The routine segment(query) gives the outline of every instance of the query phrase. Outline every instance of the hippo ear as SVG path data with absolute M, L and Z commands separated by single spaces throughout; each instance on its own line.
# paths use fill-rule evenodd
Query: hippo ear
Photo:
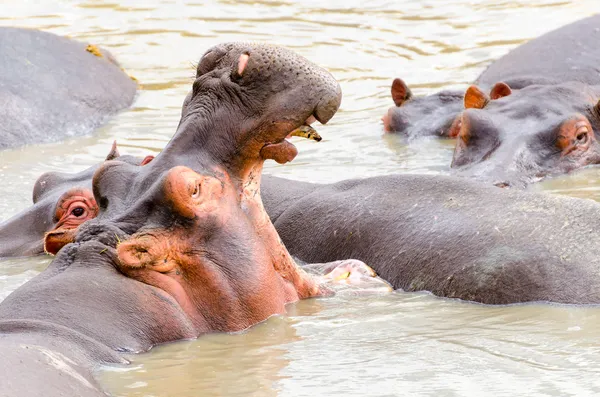
M 400 106 L 407 101 L 412 98 L 412 92 L 403 80 L 399 78 L 395 78 L 393 82 L 391 88 L 391 92 L 393 100 L 396 106 Z
M 507 84 L 503 82 L 497 82 L 492 88 L 490 92 L 490 96 L 491 100 L 494 100 L 511 95 L 512 91 L 508 84 Z
M 114 140 L 112 145 L 111 150 L 107 156 L 105 160 L 107 161 L 112 160 L 120 156 L 120 155 L 117 148 L 117 144 L 116 140 Z
M 484 92 L 475 85 L 471 85 L 465 92 L 464 101 L 464 106 L 466 110 L 471 108 L 478 109 L 483 109 L 491 99 Z

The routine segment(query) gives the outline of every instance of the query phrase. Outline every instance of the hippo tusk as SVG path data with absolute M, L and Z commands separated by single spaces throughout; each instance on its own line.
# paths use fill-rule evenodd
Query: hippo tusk
M 313 140 L 318 142 L 322 140 L 322 138 L 314 128 L 308 125 L 302 125 L 302 126 L 293 131 L 288 135 L 291 136 L 296 136 L 306 138 L 310 140 Z

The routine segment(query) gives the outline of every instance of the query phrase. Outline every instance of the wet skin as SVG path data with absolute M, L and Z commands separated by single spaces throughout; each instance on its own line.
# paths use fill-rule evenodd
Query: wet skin
M 3 55 L 0 61 L 0 97 L 2 104 L 0 111 L 0 150 L 28 144 L 58 141 L 73 136 L 87 134 L 105 122 L 107 117 L 130 105 L 135 97 L 137 85 L 120 67 L 110 53 L 93 46 L 49 33 L 23 28 L 0 27 L 0 51 Z
M 580 127 L 562 127 L 576 118 L 586 123 L 588 136 L 595 140 L 597 111 L 594 107 L 600 98 L 598 90 L 600 79 L 597 66 L 600 62 L 599 32 L 600 16 L 593 16 L 553 31 L 518 47 L 490 65 L 465 92 L 440 93 L 424 97 L 414 97 L 402 79 L 395 79 L 392 85 L 392 97 L 396 106 L 390 109 L 384 117 L 385 130 L 406 134 L 409 138 L 431 136 L 458 137 L 452 168 L 455 175 L 472 177 L 501 186 L 521 187 L 549 175 L 564 173 L 600 161 L 600 153 L 594 144 L 579 146 L 577 150 L 586 154 L 574 156 L 565 156 L 564 130 L 575 130 L 566 132 L 570 139 Z
M 0 302 L 0 366 L 7 382 L 1 382 L 2 394 L 29 394 L 103 396 L 91 372 L 100 362 L 125 363 L 119 352 L 143 352 L 155 344 L 197 336 L 206 332 L 240 330 L 285 310 L 285 304 L 300 299 L 330 293 L 321 281 L 298 268 L 283 245 L 262 206 L 260 187 L 262 164 L 267 158 L 283 162 L 293 160 L 296 150 L 284 137 L 314 118 L 325 124 L 335 113 L 342 97 L 339 86 L 328 73 L 290 51 L 271 46 L 228 44 L 210 49 L 200 61 L 193 90 L 174 138 L 154 160 L 142 167 L 118 160 L 105 161 L 93 175 L 92 188 L 99 207 L 98 217 L 80 226 L 72 242 L 61 248 L 50 267 Z M 59 228 L 46 236 L 46 246 L 58 247 L 67 241 Z M 369 270 L 355 263 L 341 266 L 349 272 Z
M 38 255 L 44 253 L 44 234 L 56 229 L 73 230 L 86 221 L 95 218 L 98 213 L 98 206 L 93 196 L 92 187 L 92 176 L 101 164 L 99 164 L 77 173 L 48 172 L 40 176 L 35 183 L 33 193 L 33 205 L 0 224 L 0 258 L 9 257 Z M 118 159 L 133 165 L 143 165 L 151 161 L 153 155 L 142 158 L 124 155 L 120 157 L 115 143 L 106 160 Z
M 489 304 L 503 304 L 534 301 L 582 304 L 600 304 L 600 234 L 597 226 L 600 221 L 600 205 L 595 201 L 499 188 L 462 178 L 424 175 L 390 175 L 322 185 L 288 180 L 275 177 L 264 177 L 262 194 L 265 206 L 282 240 L 291 254 L 309 262 L 354 258 L 364 261 L 393 286 L 408 291 L 429 291 L 438 296 L 461 299 Z
M 262 178 L 261 194 L 267 211 L 278 233 L 291 254 L 306 262 L 325 262 L 355 257 L 371 265 L 376 273 L 396 287 L 408 291 L 429 291 L 439 296 L 457 298 L 491 304 L 501 304 L 532 301 L 545 301 L 565 303 L 600 303 L 600 295 L 593 286 L 600 283 L 595 271 L 598 265 L 600 235 L 594 231 L 600 219 L 600 206 L 592 201 L 538 193 L 530 193 L 501 189 L 460 178 L 437 176 L 397 175 L 345 181 L 334 184 L 314 184 L 289 180 L 267 175 Z M 164 235 L 143 239 L 149 251 L 152 257 L 167 258 L 163 253 Z

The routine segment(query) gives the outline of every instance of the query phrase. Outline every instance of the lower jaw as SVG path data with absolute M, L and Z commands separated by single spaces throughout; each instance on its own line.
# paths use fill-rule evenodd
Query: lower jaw
M 266 160 L 271 159 L 275 161 L 280 164 L 284 164 L 293 160 L 297 156 L 298 152 L 297 148 L 293 144 L 288 141 L 284 139 L 282 142 L 278 143 L 267 144 L 260 150 L 260 154 L 262 158 Z

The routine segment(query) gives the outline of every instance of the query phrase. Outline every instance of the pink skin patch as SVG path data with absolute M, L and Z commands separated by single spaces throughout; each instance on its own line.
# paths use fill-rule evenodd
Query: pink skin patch
M 247 54 L 241 54 L 239 59 L 238 66 L 238 74 L 241 76 L 243 73 L 248 63 L 249 59 L 249 55 Z

